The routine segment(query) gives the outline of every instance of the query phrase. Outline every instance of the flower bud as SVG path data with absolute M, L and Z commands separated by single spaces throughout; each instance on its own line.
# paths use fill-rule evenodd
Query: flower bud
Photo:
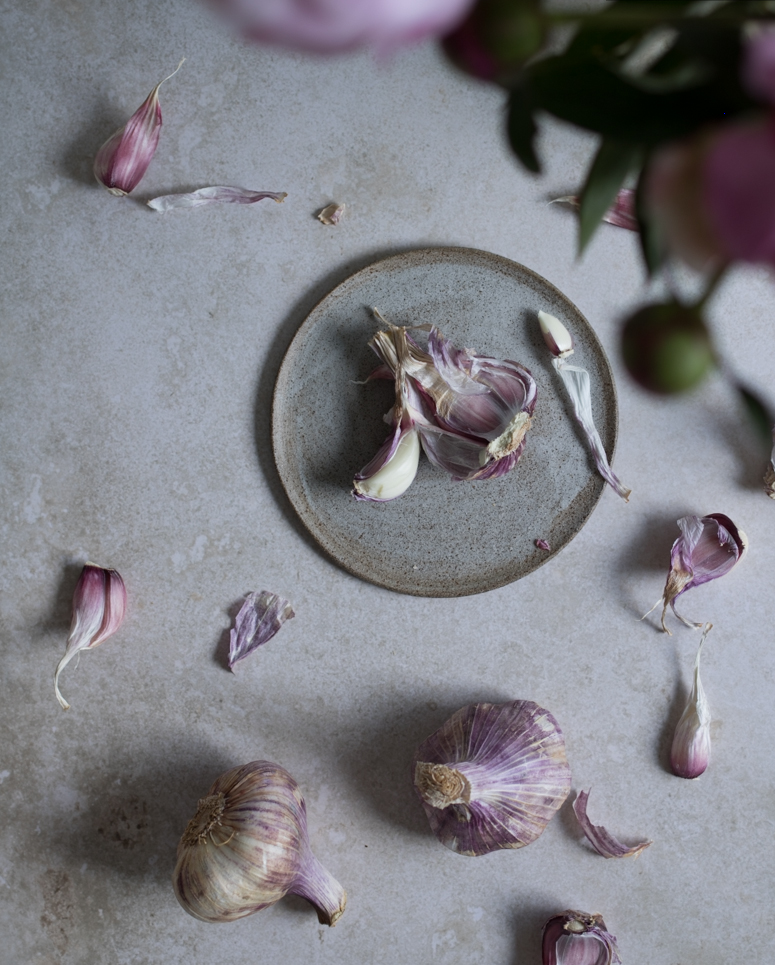
M 605 923 L 601 915 L 567 910 L 564 914 L 553 917 L 544 925 L 542 947 L 542 965 L 621 965 L 615 937 L 607 932 Z
M 69 705 L 59 691 L 58 680 L 62 670 L 76 654 L 85 649 L 93 649 L 117 631 L 125 617 L 127 598 L 125 584 L 116 570 L 104 568 L 88 562 L 84 567 L 74 592 L 72 622 L 65 653 L 55 670 L 55 693 L 63 709 L 69 709 Z
M 175 71 L 155 86 L 143 103 L 123 127 L 114 133 L 102 146 L 97 153 L 94 163 L 94 173 L 97 181 L 107 188 L 110 193 L 119 196 L 127 195 L 137 186 L 145 174 L 157 148 L 162 120 L 158 94 L 161 84 L 174 75 L 182 64 L 182 59 Z

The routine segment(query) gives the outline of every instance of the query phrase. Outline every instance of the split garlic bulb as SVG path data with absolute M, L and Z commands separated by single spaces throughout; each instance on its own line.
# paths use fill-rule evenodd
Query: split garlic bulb
M 233 921 L 265 908 L 289 893 L 303 897 L 313 905 L 322 924 L 334 925 L 344 912 L 346 892 L 313 855 L 308 842 L 305 803 L 297 783 L 285 769 L 268 761 L 256 761 L 227 771 L 216 780 L 205 797 L 199 801 L 197 812 L 186 828 L 178 846 L 177 862 L 173 877 L 175 894 L 183 908 L 194 917 L 207 922 Z
M 500 705 L 487 703 L 473 704 L 462 708 L 419 747 L 413 762 L 414 784 L 435 835 L 447 847 L 462 854 L 475 856 L 506 848 L 516 849 L 530 843 L 539 837 L 570 791 L 570 769 L 566 758 L 564 737 L 553 715 L 532 701 L 518 700 Z

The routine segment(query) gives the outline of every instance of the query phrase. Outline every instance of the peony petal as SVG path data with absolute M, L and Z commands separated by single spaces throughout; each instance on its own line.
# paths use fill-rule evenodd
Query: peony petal
M 587 838 L 598 853 L 606 858 L 636 857 L 652 844 L 651 840 L 629 847 L 623 844 L 602 826 L 593 825 L 587 816 L 587 805 L 589 792 L 580 791 L 573 803 L 573 810 Z
M 230 632 L 230 641 L 228 661 L 229 668 L 233 670 L 234 665 L 275 636 L 285 621 L 296 616 L 288 600 L 268 591 L 262 591 L 258 593 L 249 593 L 235 620 L 235 626 Z
M 214 203 L 252 204 L 265 199 L 273 199 L 280 204 L 287 196 L 286 192 L 278 192 L 255 191 L 238 187 L 211 186 L 201 188 L 189 193 L 164 195 L 150 200 L 146 203 L 154 210 L 165 213 L 171 210 L 182 208 L 193 208 Z

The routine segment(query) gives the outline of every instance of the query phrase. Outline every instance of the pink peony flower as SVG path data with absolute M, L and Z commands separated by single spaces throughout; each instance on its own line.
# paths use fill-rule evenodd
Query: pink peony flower
M 254 39 L 299 49 L 331 53 L 371 44 L 382 52 L 389 52 L 402 44 L 444 34 L 457 26 L 472 5 L 473 0 L 215 0 L 243 32 Z

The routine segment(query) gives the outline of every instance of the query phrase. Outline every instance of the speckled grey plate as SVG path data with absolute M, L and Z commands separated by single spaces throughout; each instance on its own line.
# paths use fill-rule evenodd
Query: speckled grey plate
M 349 572 L 388 589 L 420 596 L 459 596 L 490 590 L 523 577 L 555 555 L 579 532 L 600 498 L 604 485 L 569 414 L 569 404 L 540 335 L 536 313 L 540 308 L 558 317 L 574 333 L 577 362 L 588 369 L 592 378 L 594 417 L 609 457 L 613 454 L 617 431 L 617 404 L 611 369 L 598 338 L 576 307 L 549 282 L 522 266 L 500 256 L 469 248 L 430 248 L 386 258 L 356 273 L 328 294 L 306 318 L 288 349 L 274 390 L 273 443 L 278 472 L 292 504 L 318 543 Z M 456 343 L 490 356 L 515 359 L 530 369 L 538 385 L 537 406 L 524 453 L 517 467 L 501 479 L 456 483 L 422 457 L 416 481 L 401 498 L 384 504 L 357 501 L 351 497 L 352 476 L 372 458 L 389 431 L 382 418 L 393 402 L 392 382 L 360 384 L 377 364 L 367 344 L 377 326 L 370 307 L 377 306 L 385 318 L 402 325 L 433 323 Z M 536 537 L 549 541 L 551 554 L 535 548 Z

